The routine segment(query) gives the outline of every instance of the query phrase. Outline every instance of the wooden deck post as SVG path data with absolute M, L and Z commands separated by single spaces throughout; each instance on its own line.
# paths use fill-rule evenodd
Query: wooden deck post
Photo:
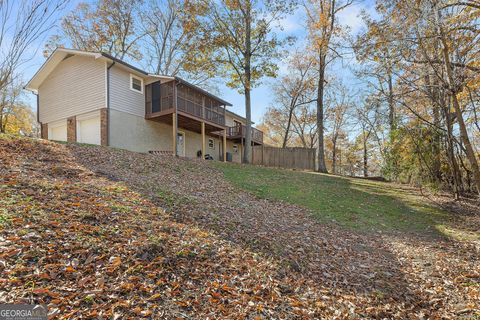
M 202 121 L 201 123 L 201 127 L 202 143 L 202 150 L 201 148 L 202 154 L 202 159 L 205 159 L 206 146 L 205 141 L 205 122 Z
M 176 120 L 176 112 L 172 113 L 172 141 L 173 155 L 176 156 L 177 154 L 177 137 Z
M 241 137 L 241 163 L 243 163 L 243 159 L 244 147 L 244 139 L 242 134 Z
M 223 161 L 225 162 L 227 161 L 226 156 L 226 143 L 227 145 L 226 140 L 226 128 L 223 132 Z
M 251 154 L 252 158 L 251 160 L 251 164 L 254 164 L 254 158 L 255 160 L 254 155 L 254 146 L 255 146 L 252 140 L 252 147 L 251 152 L 252 150 Z
M 173 154 L 176 158 L 178 156 L 177 151 L 177 145 L 178 133 L 177 135 L 178 129 L 178 98 L 177 83 L 178 82 L 174 81 L 173 86 L 173 103 L 174 111 L 172 115 L 173 139 Z

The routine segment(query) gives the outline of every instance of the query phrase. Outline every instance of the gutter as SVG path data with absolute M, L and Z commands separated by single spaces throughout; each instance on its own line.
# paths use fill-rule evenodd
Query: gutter
M 110 125 L 111 121 L 110 110 L 110 69 L 114 66 L 116 62 L 114 60 L 107 68 L 107 77 L 106 82 L 107 80 L 106 89 L 107 111 L 107 146 L 111 145 L 110 144 Z

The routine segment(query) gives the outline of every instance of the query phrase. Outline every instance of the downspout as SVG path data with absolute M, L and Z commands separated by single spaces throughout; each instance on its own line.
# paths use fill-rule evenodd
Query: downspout
M 111 145 L 110 144 L 110 128 L 111 124 L 110 107 L 110 69 L 114 66 L 116 62 L 114 60 L 107 68 L 107 79 L 106 89 L 107 109 L 107 146 Z
M 42 124 L 40 122 L 40 117 L 39 113 L 40 107 L 39 93 L 32 92 L 36 95 L 36 102 L 37 118 L 37 122 L 40 126 L 40 138 L 43 138 L 44 135 L 42 133 Z M 47 136 L 48 138 L 48 133 Z

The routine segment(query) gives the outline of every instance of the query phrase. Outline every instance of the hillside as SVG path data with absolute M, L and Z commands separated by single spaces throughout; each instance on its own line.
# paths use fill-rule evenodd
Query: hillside
M 475 242 L 480 247 L 480 199 L 463 199 L 457 202 L 448 194 L 441 193 L 433 194 L 427 190 L 423 190 L 409 186 L 367 179 L 328 175 L 314 172 L 302 172 L 254 166 L 242 166 L 219 163 L 213 163 L 224 172 L 225 178 L 237 186 L 263 198 L 277 199 L 304 206 L 309 209 L 315 218 L 325 223 L 334 223 L 351 230 L 360 230 L 366 232 L 383 232 L 423 236 L 446 237 Z
M 46 303 L 57 318 L 167 318 L 288 319 L 341 318 L 471 318 L 480 315 L 480 272 L 479 249 L 474 242 L 435 235 L 424 235 L 413 229 L 404 234 L 386 229 L 367 232 L 371 228 L 355 231 L 355 225 L 329 223 L 317 217 L 314 208 L 301 206 L 295 201 L 283 200 L 266 192 L 261 194 L 251 186 L 245 192 L 227 170 L 250 170 L 239 165 L 220 166 L 214 163 L 155 156 L 100 147 L 0 136 L 0 303 Z M 268 169 L 271 178 L 284 181 L 285 171 Z M 338 198 L 338 207 L 353 205 Z

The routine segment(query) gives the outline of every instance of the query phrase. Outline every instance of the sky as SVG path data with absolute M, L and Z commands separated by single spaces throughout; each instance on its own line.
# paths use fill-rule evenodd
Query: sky
M 340 13 L 337 19 L 341 24 L 350 28 L 352 34 L 357 34 L 362 31 L 365 27 L 360 15 L 363 10 L 375 16 L 374 0 L 359 0 Z M 251 98 L 252 104 L 252 120 L 257 124 L 262 121 L 262 117 L 268 107 L 274 105 L 274 98 L 272 94 L 271 87 L 276 80 L 269 78 L 264 78 L 259 86 L 253 89 Z M 294 51 L 296 47 L 300 47 L 306 36 L 306 31 L 302 11 L 299 9 L 292 14 L 284 18 L 279 24 L 282 28 L 275 31 L 279 37 L 295 36 L 297 40 L 295 45 L 287 49 L 290 51 Z M 353 55 L 347 55 L 343 60 L 338 60 L 330 66 L 328 71 L 330 75 L 339 79 L 353 90 L 357 88 L 361 90 L 362 85 L 353 75 L 350 67 L 356 63 Z M 29 80 L 45 61 L 42 51 L 46 37 L 32 45 L 29 53 L 33 58 L 26 63 L 20 70 L 25 80 Z M 219 90 L 219 96 L 234 105 L 229 110 L 244 116 L 245 107 L 244 96 L 240 94 L 235 90 L 227 87 L 220 81 L 218 82 Z M 26 101 L 35 111 L 36 105 L 36 97 L 31 93 L 26 91 Z M 287 72 L 287 65 L 280 62 L 278 78 Z M 63 12 L 70 12 L 78 4 L 79 0 L 73 0 Z M 50 34 L 55 33 L 55 28 L 51 30 Z
M 343 25 L 349 27 L 352 34 L 357 34 L 366 28 L 360 16 L 361 12 L 365 11 L 375 17 L 375 6 L 373 0 L 366 0 L 364 1 L 358 1 L 340 13 L 337 20 Z M 260 123 L 263 115 L 268 107 L 274 105 L 274 97 L 272 96 L 271 87 L 275 80 L 266 78 L 262 80 L 262 85 L 252 91 L 252 120 L 256 123 Z M 341 80 L 353 90 L 364 86 L 353 76 L 350 66 L 356 62 L 352 54 L 348 54 L 343 61 L 338 60 L 330 66 L 329 71 L 332 75 Z M 298 10 L 293 14 L 287 17 L 281 22 L 283 29 L 283 35 L 294 35 L 297 39 L 297 44 L 292 47 L 290 51 L 295 50 L 295 47 L 301 47 L 301 42 L 306 36 L 306 32 L 302 10 Z M 224 99 L 232 103 L 231 111 L 244 115 L 244 97 L 237 92 L 224 86 L 220 88 Z M 279 77 L 287 73 L 287 65 L 282 63 L 279 67 Z

